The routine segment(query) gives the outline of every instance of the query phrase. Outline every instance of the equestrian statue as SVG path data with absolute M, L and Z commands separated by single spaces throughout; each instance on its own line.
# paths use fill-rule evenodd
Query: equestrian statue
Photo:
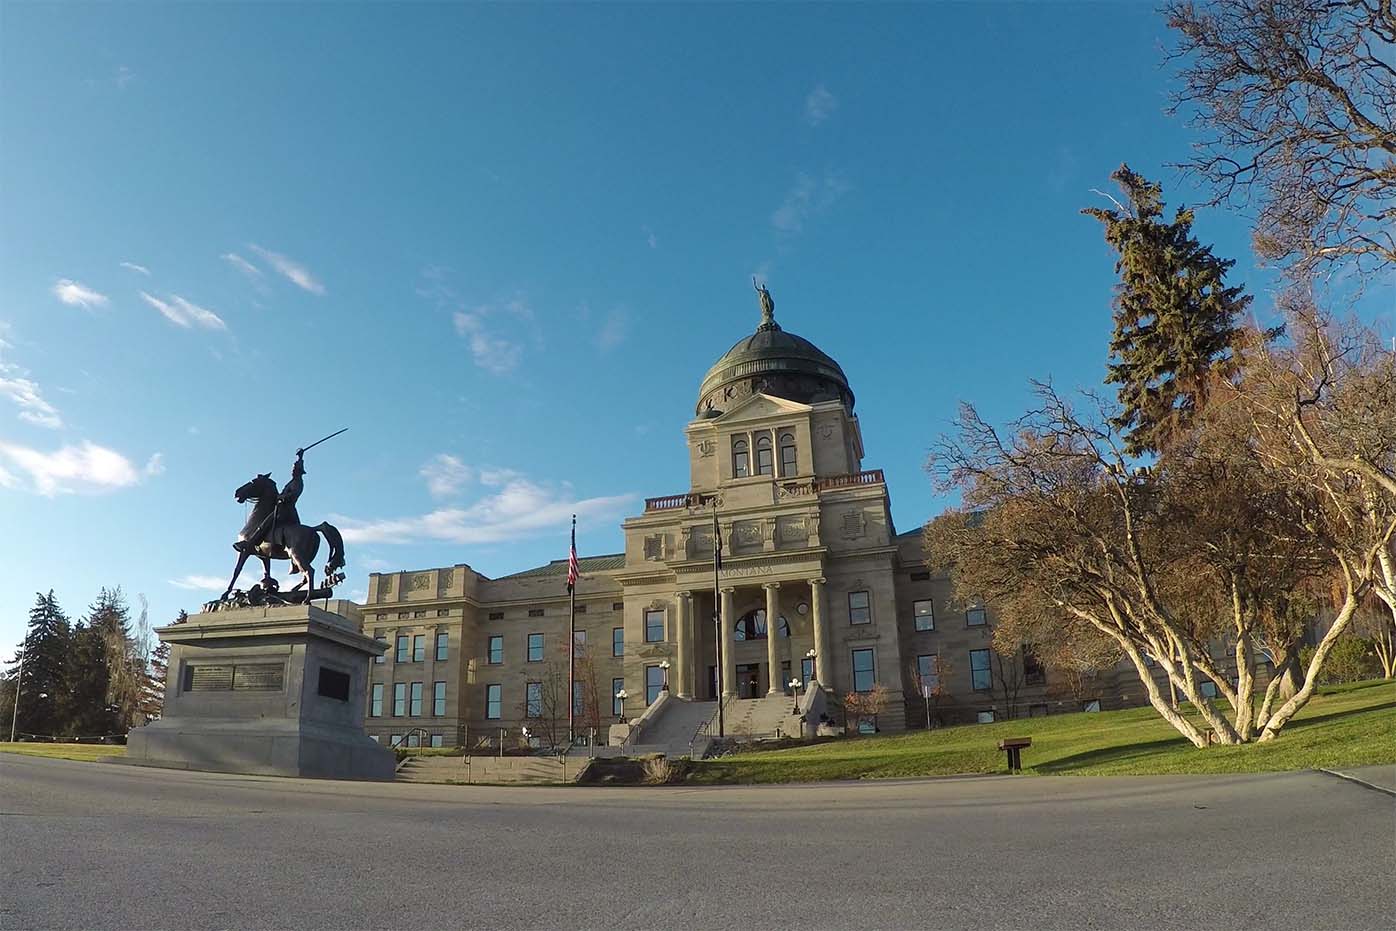
M 272 604 L 298 604 L 331 597 L 334 586 L 344 581 L 345 554 L 342 538 L 337 528 L 325 521 L 312 527 L 302 523 L 295 505 L 304 490 L 304 452 L 345 431 L 340 431 L 297 451 L 290 479 L 281 490 L 268 473 L 261 473 L 235 490 L 234 495 L 239 504 L 253 501 L 253 509 L 233 546 L 239 555 L 229 587 L 218 600 L 209 603 L 209 608 Z M 248 558 L 259 557 L 264 567 L 264 577 L 250 591 L 233 590 Z M 271 573 L 272 559 L 290 561 L 292 574 L 304 576 L 294 588 L 283 593 Z M 319 550 L 321 535 L 330 546 L 321 589 L 316 588 L 313 561 Z

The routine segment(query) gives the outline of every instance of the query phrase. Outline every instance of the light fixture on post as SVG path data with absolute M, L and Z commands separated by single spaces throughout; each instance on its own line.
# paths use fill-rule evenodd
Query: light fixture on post
M 799 678 L 792 678 L 788 684 L 795 696 L 795 702 L 792 714 L 793 713 L 799 714 L 799 693 L 803 683 Z
M 625 702 L 628 697 L 627 691 L 623 688 L 615 693 L 615 697 L 620 704 L 619 723 L 626 724 L 625 711 Z
M 668 677 L 671 666 L 669 659 L 665 659 L 660 662 L 659 667 L 662 671 L 662 682 L 661 691 L 669 691 L 669 685 Z

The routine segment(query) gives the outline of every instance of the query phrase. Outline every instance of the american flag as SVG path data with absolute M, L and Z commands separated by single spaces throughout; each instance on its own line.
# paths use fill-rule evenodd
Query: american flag
M 571 540 L 571 544 L 569 553 L 567 575 L 567 589 L 569 593 L 573 591 L 579 575 L 579 566 L 575 541 L 575 515 L 573 521 Z

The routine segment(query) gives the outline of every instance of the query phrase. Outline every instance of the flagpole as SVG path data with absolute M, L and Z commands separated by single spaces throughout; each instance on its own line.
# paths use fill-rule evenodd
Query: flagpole
M 568 641 L 569 657 L 569 669 L 568 690 L 566 698 L 568 705 L 568 747 L 569 753 L 575 741 L 574 721 L 575 705 L 575 654 L 576 650 L 575 629 L 575 582 L 568 582 L 569 598 L 569 637 Z M 576 548 L 575 537 L 576 518 L 575 513 L 572 517 L 570 560 L 575 559 Z
M 719 576 L 721 560 L 721 540 L 717 509 L 717 501 L 714 495 L 713 506 L 714 595 L 714 617 L 716 644 L 716 677 L 718 709 L 718 738 L 725 738 L 724 696 L 723 624 L 720 603 L 720 581 Z

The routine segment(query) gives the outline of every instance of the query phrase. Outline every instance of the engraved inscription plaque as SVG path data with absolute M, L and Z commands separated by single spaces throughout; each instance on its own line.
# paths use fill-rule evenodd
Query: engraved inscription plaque
M 231 687 L 235 690 L 248 690 L 281 691 L 284 686 L 284 666 L 280 663 L 268 664 L 240 664 L 235 666 Z
M 203 664 L 188 667 L 186 691 L 202 691 L 227 690 L 232 688 L 234 669 L 233 665 L 224 665 Z

